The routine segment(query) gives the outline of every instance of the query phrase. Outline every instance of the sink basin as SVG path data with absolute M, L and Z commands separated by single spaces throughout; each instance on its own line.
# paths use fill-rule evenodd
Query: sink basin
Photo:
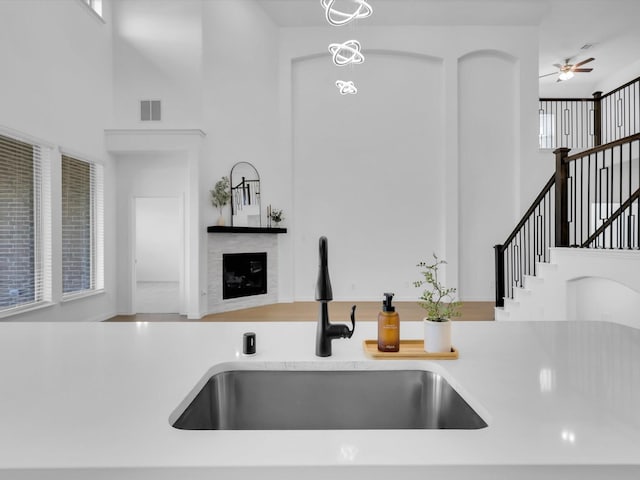
M 192 430 L 304 430 L 327 429 L 478 429 L 488 426 L 485 422 L 441 375 L 427 370 L 276 370 L 230 370 L 212 374 L 173 424 L 174 428 Z

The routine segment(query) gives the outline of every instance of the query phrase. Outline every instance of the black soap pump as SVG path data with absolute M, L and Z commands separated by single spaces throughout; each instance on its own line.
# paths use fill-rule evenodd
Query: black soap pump
M 400 321 L 399 316 L 392 304 L 392 299 L 395 293 L 384 293 L 385 299 L 383 302 L 382 310 L 378 315 L 378 350 L 382 352 L 398 352 L 400 345 Z

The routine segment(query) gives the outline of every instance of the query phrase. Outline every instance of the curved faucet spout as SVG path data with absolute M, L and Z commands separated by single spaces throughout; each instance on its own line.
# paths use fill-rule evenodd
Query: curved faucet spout
M 319 240 L 319 266 L 318 273 L 315 296 L 315 301 L 329 301 L 333 300 L 332 289 L 328 269 L 328 242 L 326 237 L 322 236 Z

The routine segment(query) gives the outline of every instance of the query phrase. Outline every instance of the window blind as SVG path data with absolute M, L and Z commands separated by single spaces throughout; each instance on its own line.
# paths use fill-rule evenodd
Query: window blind
M 0 313 L 21 307 L 33 305 L 42 302 L 51 301 L 51 241 L 50 148 L 12 134 L 7 134 L 1 129 L 0 134 Z
M 63 296 L 103 289 L 104 285 L 104 215 L 103 166 L 62 154 L 62 254 Z

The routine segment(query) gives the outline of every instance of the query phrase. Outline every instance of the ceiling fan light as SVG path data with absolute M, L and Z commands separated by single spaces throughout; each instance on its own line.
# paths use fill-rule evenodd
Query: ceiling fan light
M 566 71 L 564 71 L 559 74 L 559 80 L 564 81 L 568 80 L 574 77 L 574 72 L 573 72 L 570 70 Z

